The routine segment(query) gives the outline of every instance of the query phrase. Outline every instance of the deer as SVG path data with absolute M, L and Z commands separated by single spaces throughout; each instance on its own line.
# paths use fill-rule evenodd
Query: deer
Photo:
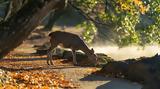
M 80 36 L 77 35 L 72 33 L 61 31 L 55 31 L 50 33 L 49 33 L 50 43 L 51 45 L 48 50 L 47 55 L 48 56 L 47 63 L 48 65 L 52 64 L 50 65 L 54 65 L 52 61 L 52 50 L 56 48 L 58 46 L 62 46 L 63 48 L 67 48 L 71 49 L 73 60 L 73 64 L 76 65 L 78 64 L 76 58 L 76 51 L 79 50 L 83 51 L 87 56 L 89 60 L 91 60 L 92 63 L 94 63 L 94 65 L 97 65 L 97 56 L 94 52 L 93 48 L 89 49 L 89 47 L 87 45 Z

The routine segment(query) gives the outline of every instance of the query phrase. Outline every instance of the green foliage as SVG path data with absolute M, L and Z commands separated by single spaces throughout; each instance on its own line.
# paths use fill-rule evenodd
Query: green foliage
M 138 18 L 139 20 L 138 16 L 133 18 L 132 16 L 125 16 L 124 20 L 121 20 L 120 22 L 121 24 L 120 25 L 116 30 L 117 33 L 119 34 L 117 42 L 120 46 L 124 45 L 128 45 L 132 43 L 137 44 L 138 44 L 140 40 L 139 38 L 139 34 L 140 33 L 136 32 L 135 27 L 138 22 Z
M 91 43 L 94 37 L 97 30 L 97 29 L 93 23 L 94 22 L 88 21 L 89 22 L 86 21 L 81 24 L 77 26 L 79 27 L 82 27 L 86 30 L 81 34 L 83 34 L 83 38 L 87 43 Z
M 95 31 L 97 27 L 98 30 L 98 25 L 110 24 L 111 25 L 106 25 L 107 27 L 114 28 L 110 30 L 114 30 L 115 34 L 117 34 L 117 36 L 115 40 L 119 46 L 121 46 L 133 44 L 137 44 L 142 45 L 156 43 L 160 43 L 160 18 L 160 1 L 158 0 L 125 0 L 127 1 L 121 0 L 76 0 L 78 1 L 74 1 L 75 5 L 81 9 L 88 17 L 89 15 L 91 19 L 87 19 L 91 21 L 87 21 L 95 25 L 91 25 L 85 22 L 84 23 L 83 22 L 81 26 L 85 28 L 85 34 L 83 34 L 85 39 L 90 41 L 88 42 L 91 42 L 92 38 L 91 40 L 89 36 L 90 31 L 93 32 L 93 28 Z M 96 23 L 99 22 L 100 24 Z
M 143 25 L 143 29 L 142 27 L 140 32 L 142 35 L 146 35 L 142 37 L 144 38 L 143 43 L 155 43 L 156 42 L 160 44 L 160 1 L 156 0 L 158 1 L 152 1 L 149 3 L 150 7 L 150 10 L 145 14 L 149 17 L 147 18 L 151 18 L 153 20 L 151 24 L 144 26 Z

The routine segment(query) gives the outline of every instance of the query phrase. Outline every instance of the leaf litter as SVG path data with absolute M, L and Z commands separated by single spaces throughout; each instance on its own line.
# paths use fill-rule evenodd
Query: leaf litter
M 9 71 L 0 69 L 0 89 L 74 89 L 78 87 L 79 87 L 79 85 L 74 83 L 70 80 L 66 80 L 64 75 L 56 72 L 57 71 L 45 70 L 31 70 L 25 71 L 27 70 L 13 71 Z M 19 57 L 9 56 L 10 57 L 5 57 L 11 59 L 11 61 L 13 57 L 13 61 L 15 59 L 19 59 L 23 58 L 23 56 Z M 34 56 L 29 56 L 29 58 L 34 58 Z M 39 57 L 40 58 L 45 58 L 41 56 L 40 56 Z M 25 58 L 27 58 L 26 55 Z M 38 58 L 38 56 L 36 56 L 37 58 Z M 5 64 L 6 66 L 6 63 Z

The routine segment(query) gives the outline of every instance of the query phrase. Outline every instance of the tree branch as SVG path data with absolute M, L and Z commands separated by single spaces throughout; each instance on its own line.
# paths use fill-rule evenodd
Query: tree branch
M 84 12 L 84 11 L 73 4 L 71 3 L 73 2 L 68 1 L 68 4 L 72 7 L 77 10 L 77 12 L 81 14 L 85 19 L 93 22 L 93 23 L 105 26 L 110 26 L 112 24 L 103 23 L 98 21 L 94 19 Z

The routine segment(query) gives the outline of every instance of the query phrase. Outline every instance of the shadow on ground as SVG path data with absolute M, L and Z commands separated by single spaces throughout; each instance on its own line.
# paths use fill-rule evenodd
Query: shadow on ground
M 106 77 L 95 74 L 90 74 L 92 75 L 89 75 L 85 77 L 80 79 L 80 81 L 81 81 L 85 82 L 83 81 L 96 82 L 97 81 L 97 85 L 100 85 L 95 87 L 97 88 L 95 89 L 141 89 L 141 85 L 137 84 L 138 83 L 133 83 L 129 81 L 121 79 L 111 78 Z M 98 81 L 101 81 L 100 84 L 98 84 L 99 82 Z
M 12 68 L 8 67 L 0 66 L 0 69 L 8 71 L 25 71 L 38 70 L 44 70 L 57 69 L 67 69 L 74 68 L 79 68 L 77 67 L 73 66 L 63 67 L 65 66 L 57 67 L 46 67 L 48 68 L 44 67 L 38 67 L 34 68 L 32 67 L 20 68 L 22 69 L 18 68 Z
M 53 65 L 48 65 L 46 61 L 47 60 L 44 56 L 44 58 L 39 58 L 34 57 L 30 58 L 5 58 L 0 60 L 0 69 L 8 71 L 14 71 L 12 72 L 17 71 L 24 71 L 39 70 L 52 70 L 67 69 L 74 68 L 78 68 L 81 66 L 75 66 L 67 64 L 65 66 L 65 64 Z M 69 61 L 65 62 L 67 63 Z M 63 61 L 62 62 L 63 64 Z

